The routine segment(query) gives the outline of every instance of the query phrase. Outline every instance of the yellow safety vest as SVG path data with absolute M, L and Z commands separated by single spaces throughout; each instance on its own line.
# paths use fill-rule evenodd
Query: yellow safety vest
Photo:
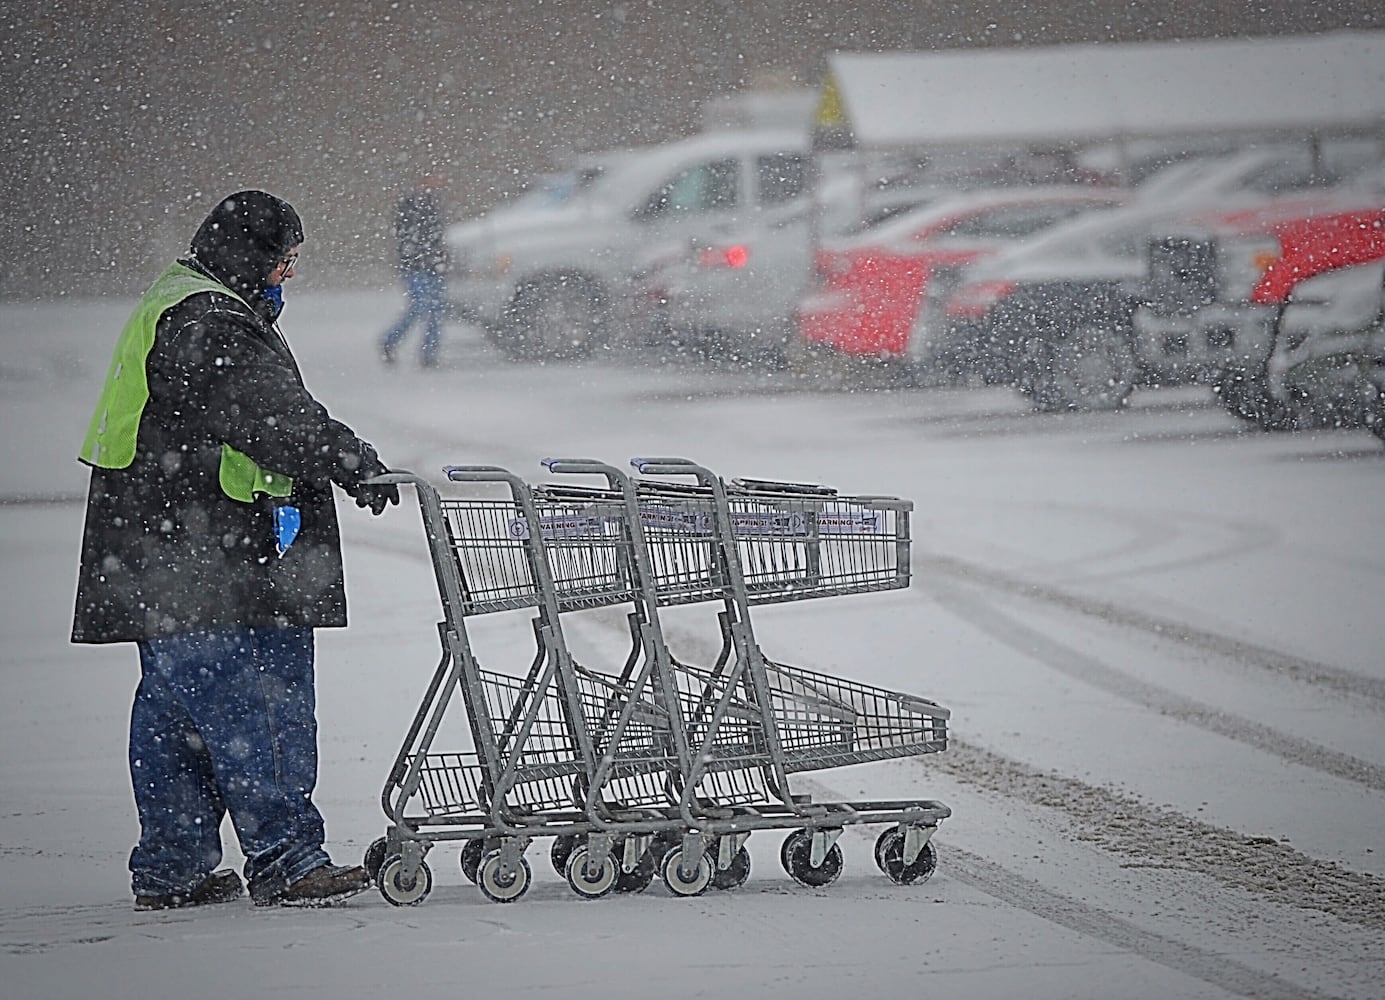
M 103 389 L 79 455 L 80 460 L 92 466 L 110 469 L 127 468 L 134 460 L 139 423 L 149 398 L 146 363 L 154 344 L 158 319 L 170 308 L 196 293 L 213 292 L 232 296 L 244 304 L 244 300 L 228 287 L 182 264 L 174 263 L 153 283 L 140 300 L 120 336 Z M 257 493 L 284 498 L 291 494 L 292 478 L 263 469 L 247 456 L 223 442 L 219 473 L 219 484 L 228 497 L 243 502 L 253 502 Z

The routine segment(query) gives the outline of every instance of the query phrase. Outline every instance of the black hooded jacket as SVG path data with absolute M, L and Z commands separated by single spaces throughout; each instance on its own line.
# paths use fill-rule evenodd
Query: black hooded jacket
M 150 395 L 141 417 L 134 463 L 123 469 L 92 468 L 72 636 L 74 642 L 97 643 L 138 640 L 221 626 L 345 626 L 344 584 L 332 482 L 353 493 L 361 480 L 385 471 L 371 446 L 327 413 L 306 389 L 290 349 L 271 322 L 275 310 L 262 294 L 266 278 L 286 252 L 304 239 L 299 217 L 286 202 L 253 190 L 230 196 L 215 208 L 199 228 L 184 263 L 236 291 L 252 308 L 232 296 L 211 292 L 193 295 L 162 314 L 145 367 Z M 259 496 L 252 504 L 231 499 L 221 490 L 219 474 L 223 443 L 243 453 L 263 468 L 294 478 L 290 503 L 301 511 L 301 533 L 281 557 L 276 551 L 272 524 L 274 500 Z

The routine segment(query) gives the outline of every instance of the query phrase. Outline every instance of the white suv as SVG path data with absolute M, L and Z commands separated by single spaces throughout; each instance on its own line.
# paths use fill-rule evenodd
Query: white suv
M 730 224 L 798 212 L 810 192 L 808 137 L 801 131 L 770 132 L 726 130 L 640 150 L 617 151 L 590 159 L 573 174 L 570 192 L 556 204 L 507 209 L 449 227 L 447 238 L 455 269 L 448 293 L 458 311 L 483 325 L 500 348 L 513 359 L 580 357 L 606 341 L 616 318 L 628 314 L 635 275 L 662 246 L 677 245 Z

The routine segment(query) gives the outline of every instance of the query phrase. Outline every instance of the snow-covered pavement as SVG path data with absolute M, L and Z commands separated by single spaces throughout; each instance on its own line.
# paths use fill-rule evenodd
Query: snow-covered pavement
M 1245 432 L 1198 388 L 1138 392 L 1130 413 L 1035 416 L 1006 391 L 821 391 L 786 378 L 625 359 L 569 365 L 511 365 L 468 329 L 450 328 L 441 371 L 381 370 L 373 345 L 400 302 L 392 292 L 291 295 L 284 327 L 315 393 L 394 464 L 435 479 L 447 462 L 498 464 L 539 480 L 542 456 L 686 455 L 726 475 L 813 481 L 914 500 L 914 584 L 911 590 L 760 608 L 753 622 L 761 644 L 774 658 L 930 696 L 951 708 L 954 747 L 944 754 L 818 773 L 804 787 L 822 796 L 936 796 L 955 811 L 938 834 L 939 870 L 924 886 L 895 887 L 874 868 L 868 835 L 844 836 L 845 874 L 826 890 L 801 888 L 779 867 L 777 835 L 752 836 L 753 874 L 742 889 L 679 900 L 661 888 L 584 903 L 549 867 L 544 843 L 530 850 L 536 886 L 515 905 L 489 904 L 463 876 L 448 845 L 429 855 L 436 888 L 419 908 L 394 908 L 373 891 L 333 911 L 254 910 L 247 902 L 204 910 L 134 914 L 124 861 L 137 832 L 123 745 L 138 663 L 133 647 L 73 647 L 67 640 L 86 476 L 73 457 L 129 301 L 0 306 L 0 560 L 5 596 L 0 606 L 0 995 L 20 997 L 432 997 L 486 993 L 567 998 L 917 996 L 1062 998 L 1377 996 L 1385 994 L 1385 558 L 1385 450 L 1365 432 L 1276 435 Z M 437 659 L 437 592 L 410 497 L 378 520 L 342 503 L 352 627 L 318 634 L 323 807 L 336 859 L 353 862 L 383 829 L 379 791 Z M 582 657 L 612 655 L 624 640 L 617 615 L 575 618 L 569 638 Z M 702 617 L 670 616 L 670 642 L 693 650 L 717 640 Z

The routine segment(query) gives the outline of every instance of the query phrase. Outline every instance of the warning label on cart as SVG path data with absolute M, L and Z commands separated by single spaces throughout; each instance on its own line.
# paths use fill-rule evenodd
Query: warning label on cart
M 818 531 L 823 534 L 886 534 L 885 511 L 855 511 L 823 512 L 817 515 Z
M 730 513 L 733 534 L 738 537 L 755 536 L 802 537 L 814 535 L 889 534 L 886 511 L 867 510 L 819 512 L 791 511 L 734 511 Z M 643 506 L 640 510 L 640 522 L 646 530 L 684 533 L 712 537 L 715 523 L 712 511 L 683 510 Z M 576 538 L 602 538 L 608 535 L 610 515 L 574 513 L 539 517 L 543 539 Z M 508 521 L 509 536 L 517 540 L 528 540 L 531 526 L 523 516 Z
M 602 518 L 592 515 L 575 514 L 547 516 L 540 517 L 541 536 L 545 539 L 588 537 L 602 537 L 605 533 Z M 529 523 L 524 517 L 510 519 L 508 526 L 510 537 L 520 540 L 526 540 L 531 537 Z
M 888 534 L 886 512 L 875 510 L 833 511 L 829 512 L 783 511 L 746 511 L 732 510 L 730 514 L 732 530 L 735 536 L 765 536 L 796 537 L 835 534 Z M 640 513 L 642 526 L 649 529 L 710 535 L 714 526 L 713 512 L 642 507 Z
M 710 533 L 712 522 L 711 512 L 672 509 L 655 507 L 640 507 L 640 520 L 643 527 L 656 530 L 696 533 L 705 535 Z
M 731 515 L 733 530 L 736 535 L 786 535 L 799 536 L 808 534 L 808 522 L 807 515 L 800 511 L 783 513 L 771 512 L 755 512 L 733 511 Z

